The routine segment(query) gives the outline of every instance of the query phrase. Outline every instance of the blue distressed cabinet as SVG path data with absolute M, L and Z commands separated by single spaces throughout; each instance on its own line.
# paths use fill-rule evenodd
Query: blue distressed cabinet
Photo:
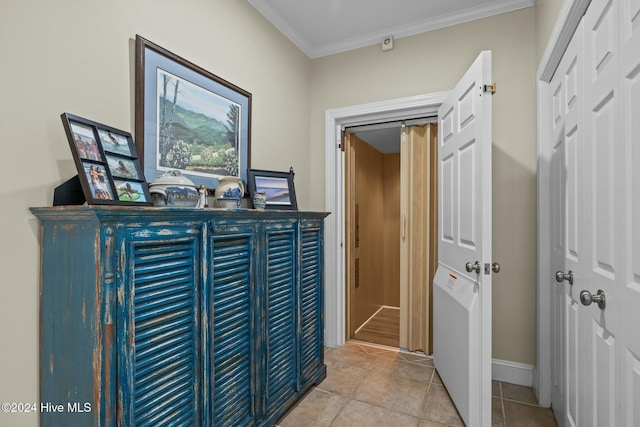
M 40 401 L 64 406 L 64 411 L 41 413 L 41 425 L 161 426 L 166 425 L 211 426 L 270 426 L 310 388 L 325 378 L 323 331 L 323 220 L 326 213 L 270 211 L 266 212 L 100 206 L 34 208 L 30 209 L 40 221 L 41 257 L 40 314 Z

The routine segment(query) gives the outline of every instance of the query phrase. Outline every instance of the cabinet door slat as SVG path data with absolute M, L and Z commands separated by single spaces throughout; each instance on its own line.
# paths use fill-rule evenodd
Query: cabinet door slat
M 252 313 L 254 308 L 251 275 L 251 254 L 253 250 L 253 236 L 249 233 L 239 235 L 217 235 L 212 238 L 213 279 L 212 284 L 213 308 L 213 425 L 225 426 L 230 425 L 251 425 L 254 418 L 254 411 L 252 375 L 253 353 L 253 328 Z
M 266 284 L 267 309 L 266 314 L 267 339 L 266 370 L 266 403 L 268 411 L 275 411 L 295 392 L 297 375 L 296 328 L 296 310 L 295 306 L 296 294 L 296 232 L 292 227 L 280 231 L 266 232 L 266 255 L 267 259 Z
M 198 387 L 200 372 L 200 360 L 198 354 L 200 345 L 197 265 L 199 252 L 197 241 L 192 238 L 179 241 L 134 241 L 129 245 L 128 262 L 131 268 L 130 286 L 125 290 L 131 303 L 127 328 L 132 332 L 130 402 L 125 411 L 130 414 L 125 418 L 135 425 L 152 426 L 174 425 L 177 420 L 185 424 L 198 424 Z

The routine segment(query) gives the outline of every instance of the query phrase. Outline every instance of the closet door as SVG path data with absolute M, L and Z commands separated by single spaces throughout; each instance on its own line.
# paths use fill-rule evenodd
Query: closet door
M 579 308 L 584 312 L 585 344 L 584 360 L 586 364 L 582 377 L 581 388 L 585 392 L 584 419 L 583 426 L 620 426 L 617 414 L 618 403 L 622 397 L 617 382 L 617 358 L 620 336 L 620 291 L 623 281 L 623 258 L 620 244 L 626 237 L 621 233 L 624 219 L 624 203 L 621 188 L 624 178 L 623 145 L 620 138 L 620 103 L 618 37 L 618 6 L 621 2 L 610 0 L 593 0 L 584 17 L 585 29 L 585 139 L 588 173 L 585 180 L 586 213 L 587 223 L 582 233 L 586 238 L 587 250 L 585 262 L 586 271 L 584 281 L 575 284 L 584 307 Z M 604 295 L 604 304 L 588 303 L 595 295 Z
M 619 425 L 627 427 L 640 425 L 640 334 L 637 329 L 640 324 L 640 221 L 640 143 L 640 0 L 628 0 L 620 2 L 619 38 L 620 42 L 620 75 L 621 115 L 622 124 L 619 128 L 623 147 L 621 164 L 624 168 L 622 199 L 624 206 L 623 230 L 621 231 L 624 257 L 621 278 L 621 315 L 619 368 L 620 399 L 621 409 Z
M 550 84 L 551 90 L 551 107 L 548 111 L 551 125 L 551 216 L 552 237 L 551 266 L 555 277 L 548 277 L 553 289 L 552 306 L 552 406 L 557 419 L 562 419 L 566 415 L 565 424 L 570 427 L 579 425 L 580 408 L 579 395 L 579 372 L 583 365 L 582 330 L 580 326 L 580 305 L 577 287 L 584 282 L 585 243 L 582 231 L 586 225 L 584 188 L 583 184 L 586 174 L 586 167 L 584 141 L 582 77 L 583 73 L 583 24 L 580 24 L 573 37 Z

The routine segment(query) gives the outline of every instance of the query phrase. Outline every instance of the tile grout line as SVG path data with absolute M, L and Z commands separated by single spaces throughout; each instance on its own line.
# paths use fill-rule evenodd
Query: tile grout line
M 503 398 L 503 400 L 507 400 L 506 401 L 520 404 L 538 408 L 544 408 L 538 404 L 531 403 L 513 399 L 507 398 Z
M 419 425 L 420 421 L 426 419 L 427 405 L 428 396 L 432 386 L 435 373 L 435 368 L 434 368 L 431 373 L 431 377 L 428 383 L 425 395 L 422 402 L 420 414 L 418 418 L 420 419 L 418 423 Z
M 421 407 L 417 415 L 411 414 L 406 412 L 398 411 L 400 413 L 417 419 L 418 426 L 421 420 L 425 420 L 426 410 L 425 406 L 429 391 L 435 375 L 435 367 L 427 365 L 420 365 L 416 362 L 420 359 L 410 360 L 405 359 L 402 354 L 413 354 L 410 352 L 404 352 L 399 349 L 390 349 L 383 345 L 355 342 L 354 344 L 362 350 L 366 354 L 372 356 L 375 360 L 371 367 L 366 369 L 372 372 L 380 359 L 384 357 L 383 353 L 368 353 L 367 348 L 379 349 L 392 352 L 396 354 L 401 362 L 413 365 L 431 369 L 431 374 L 428 381 L 423 381 L 416 378 L 400 375 L 406 379 L 423 382 L 427 386 L 422 400 Z M 358 385 L 354 389 L 347 398 L 348 400 L 338 413 L 339 414 L 350 401 L 363 403 L 386 410 L 391 409 L 370 402 L 358 400 L 356 397 L 358 389 L 362 386 L 363 378 Z M 426 355 L 421 355 L 426 360 L 432 360 L 432 358 Z M 337 414 L 333 421 L 337 418 Z
M 329 426 L 333 425 L 333 424 L 338 417 L 347 405 L 352 400 L 351 397 L 347 397 L 345 400 L 345 401 L 338 411 L 329 424 Z M 338 396 L 340 395 L 335 394 Z
M 502 388 L 502 382 L 498 382 L 500 393 L 500 401 L 503 418 L 503 425 L 506 427 L 507 425 L 506 412 L 504 404 L 504 400 Z

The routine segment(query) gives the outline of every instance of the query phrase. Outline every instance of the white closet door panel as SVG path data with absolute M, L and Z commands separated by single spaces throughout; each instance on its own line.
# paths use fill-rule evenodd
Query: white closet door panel
M 589 325 L 588 335 L 591 337 L 587 356 L 593 361 L 593 366 L 598 368 L 584 373 L 590 375 L 596 380 L 591 383 L 590 391 L 593 397 L 593 408 L 585 408 L 591 411 L 592 417 L 586 416 L 585 420 L 595 426 L 616 426 L 618 395 L 619 397 L 616 376 L 617 353 L 616 348 L 616 338 L 612 335 L 598 322 L 592 319 Z
M 585 268 L 580 266 L 585 262 L 583 254 L 585 247 L 581 231 L 586 226 L 584 193 L 585 161 L 582 96 L 580 90 L 583 78 L 583 25 L 580 24 L 561 61 L 552 81 L 552 136 L 554 143 L 551 163 L 552 185 L 552 242 L 553 246 L 551 263 L 553 271 L 571 272 L 575 281 L 583 280 Z M 579 371 L 583 362 L 584 347 L 583 330 L 580 326 L 582 316 L 574 286 L 567 281 L 558 284 L 551 278 L 554 282 L 553 309 L 553 335 L 552 402 L 555 413 L 563 425 L 578 426 L 580 410 L 579 390 L 581 386 Z
M 580 308 L 586 316 L 582 324 L 585 328 L 584 340 L 587 349 L 584 359 L 585 365 L 580 374 L 584 378 L 583 405 L 585 415 L 579 424 L 589 426 L 617 425 L 617 405 L 619 397 L 617 385 L 620 305 L 620 287 L 622 260 L 620 248 L 623 213 L 621 206 L 621 186 L 624 170 L 620 163 L 622 157 L 619 127 L 620 119 L 620 96 L 618 78 L 619 68 L 618 45 L 618 2 L 613 0 L 593 0 L 584 16 L 585 64 L 585 151 L 589 170 L 585 178 L 584 186 L 585 190 L 587 223 L 583 233 L 587 239 L 585 280 L 575 283 L 577 294 L 584 289 L 594 295 L 601 289 L 606 299 L 605 309 L 601 308 L 595 303 Z
M 620 58 L 621 106 L 622 126 L 621 126 L 625 172 L 624 179 L 624 200 L 626 204 L 623 234 L 624 270 L 622 276 L 621 302 L 622 306 L 621 321 L 621 329 L 620 372 L 619 379 L 621 390 L 621 425 L 629 427 L 640 425 L 640 334 L 637 329 L 640 324 L 640 224 L 638 220 L 640 214 L 640 163 L 640 0 L 632 0 L 620 2 Z
M 582 87 L 583 73 L 583 24 L 578 27 L 561 63 L 564 86 L 564 103 L 565 119 L 564 132 L 565 156 L 564 235 L 564 272 L 572 271 L 575 283 L 581 281 L 584 276 L 584 259 L 583 254 L 585 247 L 581 231 L 586 226 L 584 189 L 583 184 L 586 175 L 583 120 L 583 100 L 579 89 Z M 579 424 L 580 410 L 579 391 L 582 383 L 579 373 L 584 360 L 578 355 L 584 352 L 582 330 L 580 326 L 581 312 L 578 306 L 578 294 L 574 286 L 565 281 L 560 286 L 563 291 L 563 308 L 566 325 L 564 340 L 566 385 L 565 389 L 566 425 L 575 426 Z
M 565 334 L 566 340 L 566 379 L 567 383 L 566 388 L 565 402 L 566 410 L 566 426 L 578 427 L 581 416 L 580 412 L 581 406 L 580 398 L 581 394 L 581 383 L 582 379 L 580 375 L 579 368 L 585 352 L 579 347 L 584 341 L 580 335 L 581 330 L 580 325 L 581 318 L 579 303 L 571 296 L 569 291 L 565 298 L 564 308 L 567 310 L 566 330 Z

